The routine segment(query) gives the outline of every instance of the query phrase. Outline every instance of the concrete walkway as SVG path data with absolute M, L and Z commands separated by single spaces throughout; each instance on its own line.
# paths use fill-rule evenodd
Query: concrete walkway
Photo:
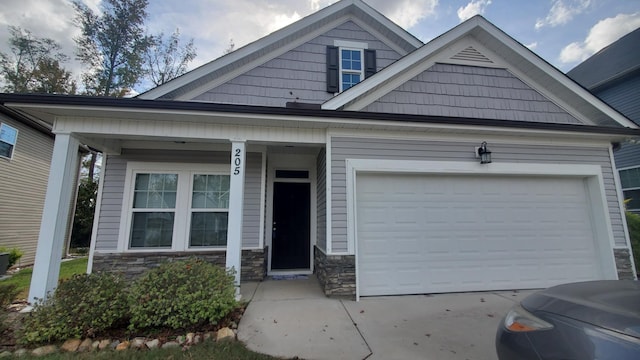
M 243 299 L 251 301 L 239 325 L 238 338 L 254 351 L 275 356 L 291 358 L 297 356 L 303 359 L 363 359 L 369 355 L 370 351 L 348 314 L 341 301 L 327 298 L 322 292 L 318 283 L 314 276 L 308 279 L 288 280 L 268 280 L 258 283 L 241 284 Z
M 252 350 L 270 355 L 291 358 L 297 356 L 306 360 L 327 359 L 380 359 L 495 360 L 494 336 L 500 319 L 513 305 L 533 291 L 516 291 L 381 297 L 362 298 L 360 302 L 332 299 L 324 296 L 315 277 L 307 279 L 293 280 L 269 280 L 259 283 L 242 284 L 241 290 L 244 298 L 251 301 L 239 325 L 238 337 Z

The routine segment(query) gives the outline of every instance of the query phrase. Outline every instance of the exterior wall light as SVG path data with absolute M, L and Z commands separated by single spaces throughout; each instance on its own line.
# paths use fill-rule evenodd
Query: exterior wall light
M 491 151 L 487 149 L 487 145 L 486 141 L 483 141 L 480 146 L 480 147 L 477 148 L 477 155 L 480 159 L 480 164 L 487 164 L 492 162 L 491 157 Z

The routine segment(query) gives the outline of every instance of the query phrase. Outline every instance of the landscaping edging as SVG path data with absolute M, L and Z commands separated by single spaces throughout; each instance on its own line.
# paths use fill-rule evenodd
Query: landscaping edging
M 146 350 L 160 348 L 166 348 L 181 347 L 185 349 L 203 342 L 212 340 L 219 341 L 235 341 L 237 337 L 237 330 L 225 327 L 213 332 L 195 333 L 191 332 L 184 335 L 178 336 L 173 340 L 162 340 L 161 338 L 147 337 L 136 337 L 128 340 L 98 339 L 87 338 L 83 339 L 69 339 L 59 346 L 55 345 L 46 345 L 30 350 L 22 348 L 12 351 L 7 350 L 0 353 L 0 358 L 12 356 L 21 356 L 29 353 L 35 356 L 41 356 L 59 352 L 77 352 L 79 353 L 97 351 L 120 351 L 129 349 Z

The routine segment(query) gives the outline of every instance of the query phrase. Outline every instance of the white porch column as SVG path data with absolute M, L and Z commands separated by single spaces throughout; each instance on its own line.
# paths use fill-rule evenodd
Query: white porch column
M 243 218 L 244 189 L 245 175 L 245 141 L 233 140 L 232 144 L 230 182 L 229 206 L 227 236 L 226 263 L 226 269 L 232 268 L 236 271 L 235 275 L 236 297 L 239 297 L 240 293 L 241 256 L 242 242 Z
M 36 298 L 42 299 L 46 297 L 47 293 L 53 291 L 56 287 L 59 275 L 62 253 L 65 241 L 65 235 L 73 188 L 73 183 L 78 157 L 79 141 L 69 134 L 56 134 L 53 151 L 48 182 L 35 259 L 28 301 L 34 303 Z

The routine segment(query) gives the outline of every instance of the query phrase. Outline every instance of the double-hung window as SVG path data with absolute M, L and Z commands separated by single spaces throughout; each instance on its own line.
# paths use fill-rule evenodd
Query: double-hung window
M 127 167 L 127 177 L 125 181 L 124 203 L 121 222 L 120 249 L 129 251 L 144 250 L 160 251 L 164 250 L 181 251 L 222 248 L 226 247 L 230 181 L 229 167 L 225 165 L 147 163 L 130 162 Z
M 342 91 L 346 90 L 360 82 L 364 77 L 363 68 L 364 70 L 363 61 L 363 49 L 358 49 L 340 48 L 340 90 Z
M 327 54 L 326 62 L 327 68 L 326 72 L 327 76 L 327 92 L 336 93 L 344 91 L 352 87 L 360 82 L 376 73 L 377 69 L 376 60 L 376 51 L 368 48 L 368 44 L 364 43 L 340 40 L 335 40 L 333 46 L 327 46 Z
M 13 157 L 14 150 L 16 145 L 18 133 L 17 129 L 4 123 L 0 123 L 0 157 L 4 157 L 10 159 Z

